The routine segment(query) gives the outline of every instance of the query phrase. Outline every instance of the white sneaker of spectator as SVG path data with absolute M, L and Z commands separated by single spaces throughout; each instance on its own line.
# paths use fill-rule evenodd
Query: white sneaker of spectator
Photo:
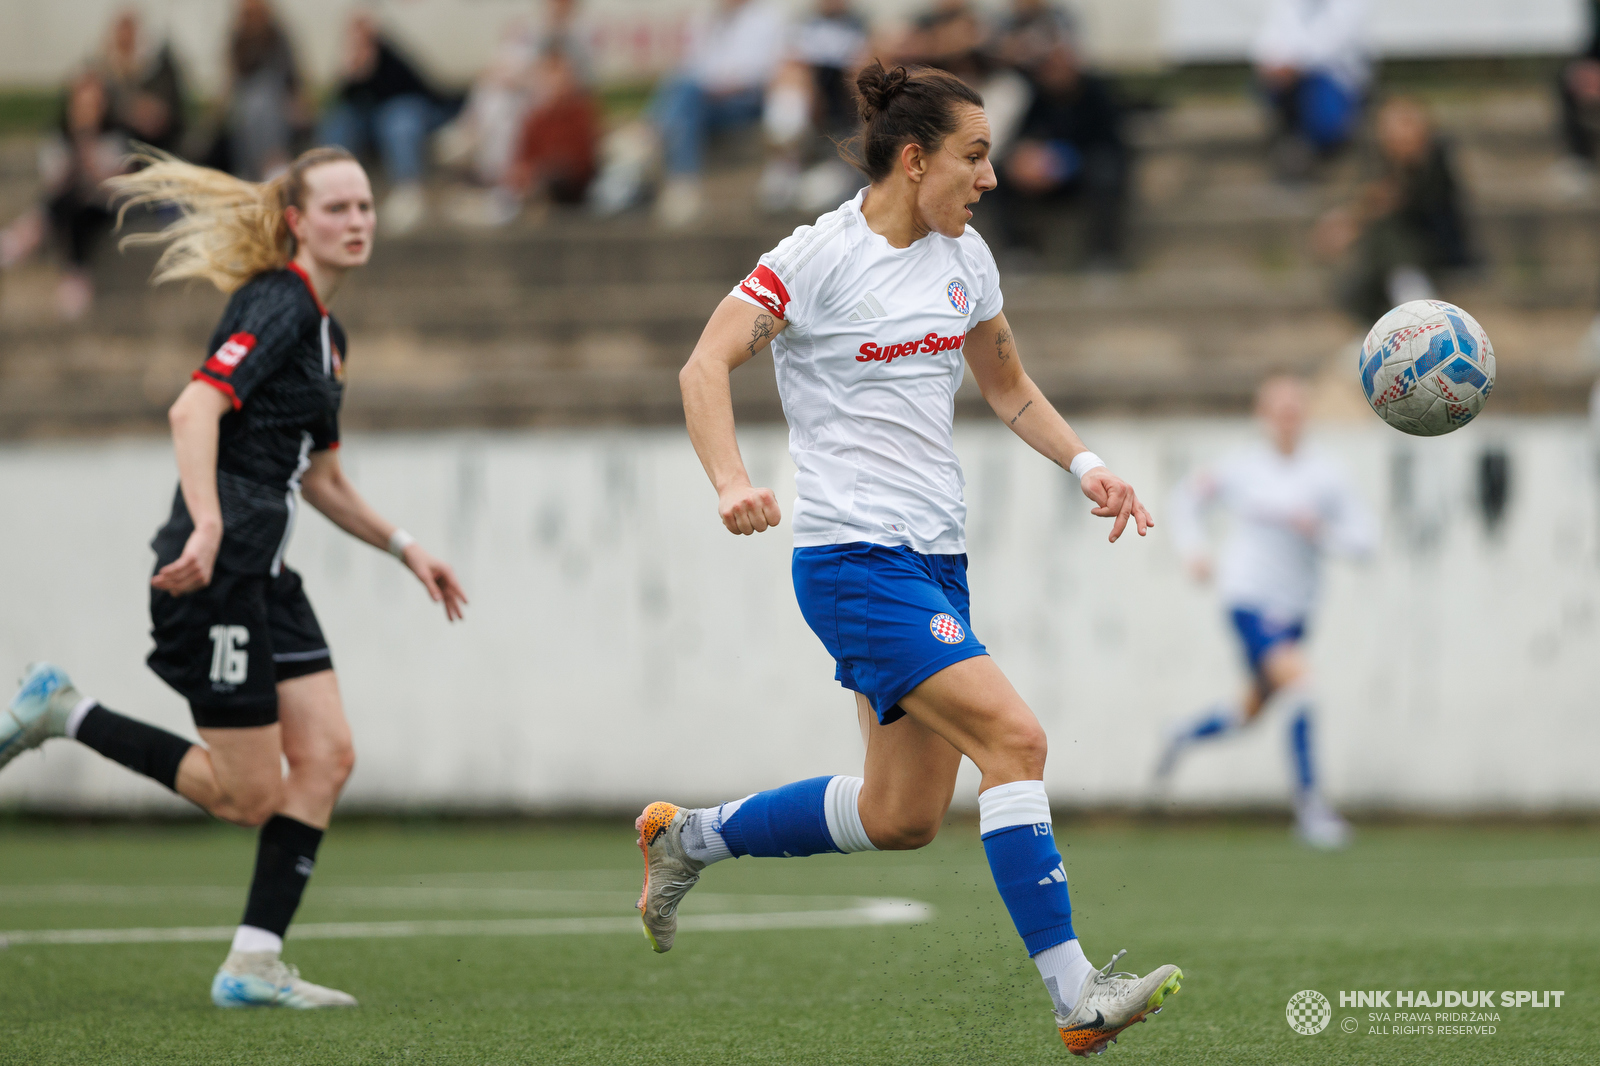
M 426 202 L 423 189 L 419 183 L 408 183 L 394 188 L 385 199 L 379 212 L 379 222 L 386 236 L 395 237 L 402 236 L 415 230 L 423 221 L 426 213 Z
M 656 202 L 656 216 L 659 223 L 669 229 L 682 229 L 691 225 L 700 218 L 705 203 L 700 180 L 696 177 L 670 177 L 663 186 Z

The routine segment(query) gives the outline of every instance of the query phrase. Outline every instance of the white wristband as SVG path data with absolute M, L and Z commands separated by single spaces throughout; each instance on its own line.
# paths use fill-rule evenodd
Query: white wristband
M 415 538 L 408 532 L 401 528 L 396 528 L 389 539 L 387 550 L 398 559 L 403 561 L 406 548 L 415 543 Z
M 1097 468 L 1108 466 L 1099 456 L 1092 452 L 1086 450 L 1079 453 L 1074 457 L 1069 466 L 1069 471 L 1080 479 L 1090 471 Z

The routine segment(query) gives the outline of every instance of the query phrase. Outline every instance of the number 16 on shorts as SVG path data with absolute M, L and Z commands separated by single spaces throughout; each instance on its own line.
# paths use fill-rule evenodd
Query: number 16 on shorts
M 248 672 L 248 654 L 245 649 L 249 642 L 250 636 L 247 627 L 234 625 L 213 625 L 208 633 L 214 646 L 209 677 L 213 684 L 240 685 L 246 680 Z

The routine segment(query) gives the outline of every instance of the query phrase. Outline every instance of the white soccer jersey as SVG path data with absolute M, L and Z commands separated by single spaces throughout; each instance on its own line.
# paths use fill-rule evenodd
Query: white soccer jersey
M 771 344 L 798 477 L 793 543 L 799 547 L 865 541 L 935 554 L 964 553 L 964 477 L 952 441 L 954 396 L 964 374 L 962 344 L 972 325 L 998 316 L 1003 306 L 996 265 L 986 244 L 971 226 L 956 240 L 933 233 L 900 250 L 869 228 L 861 214 L 865 188 L 852 201 L 797 230 L 766 255 L 732 294 L 788 322 Z
M 1179 485 L 1168 503 L 1174 539 L 1186 555 L 1202 552 L 1206 542 L 1201 513 L 1206 504 L 1219 501 L 1232 516 L 1231 532 L 1218 561 L 1216 576 L 1219 592 L 1229 605 L 1256 610 L 1283 620 L 1303 618 L 1311 609 L 1317 588 L 1319 555 L 1324 551 L 1351 556 L 1367 556 L 1377 544 L 1376 522 L 1332 459 L 1303 444 L 1291 457 L 1263 444 L 1232 454 L 1213 469 L 1192 475 Z

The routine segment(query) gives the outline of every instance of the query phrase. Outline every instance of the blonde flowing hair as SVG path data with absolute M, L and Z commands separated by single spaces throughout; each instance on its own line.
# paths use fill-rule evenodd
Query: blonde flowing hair
M 230 294 L 257 274 L 284 267 L 294 256 L 297 245 L 284 216 L 287 206 L 305 207 L 307 173 L 319 165 L 356 160 L 347 150 L 336 146 L 316 147 L 301 154 L 283 173 L 265 183 L 252 183 L 210 168 L 194 165 L 147 146 L 141 146 L 133 157 L 146 165 L 136 171 L 108 179 L 106 185 L 119 203 L 118 226 L 130 207 L 149 204 L 177 206 L 181 217 L 157 232 L 125 235 L 121 246 L 166 244 L 152 274 L 152 284 L 184 279 L 203 279 Z

